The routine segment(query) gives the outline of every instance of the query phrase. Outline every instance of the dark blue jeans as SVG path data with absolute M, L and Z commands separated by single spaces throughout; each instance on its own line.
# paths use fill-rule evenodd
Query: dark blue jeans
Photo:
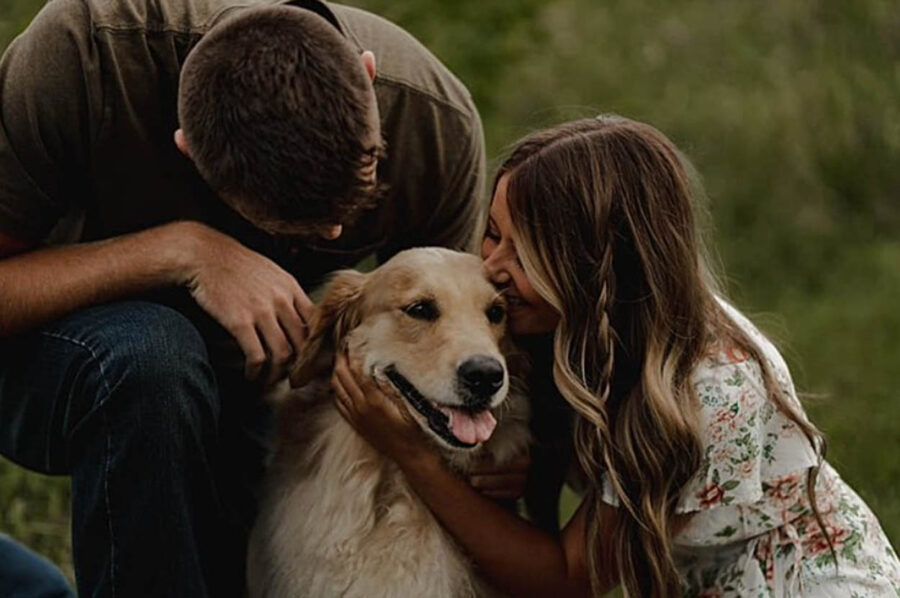
M 26 335 L 4 341 L 0 347 L 0 453 L 23 466 L 44 473 L 72 476 L 72 527 L 74 560 L 79 596 L 117 597 L 162 596 L 168 597 L 243 596 L 246 539 L 254 513 L 253 485 L 261 472 L 269 414 L 254 389 L 243 382 L 239 370 L 216 366 L 207 348 L 208 344 L 191 321 L 172 309 L 150 302 L 122 302 L 82 310 Z

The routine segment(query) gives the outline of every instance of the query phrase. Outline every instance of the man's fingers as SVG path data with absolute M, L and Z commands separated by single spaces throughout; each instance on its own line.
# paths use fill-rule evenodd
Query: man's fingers
M 291 307 L 278 315 L 278 322 L 287 337 L 292 349 L 294 358 L 299 355 L 306 341 L 308 334 L 307 326 L 299 314 Z
M 294 293 L 294 308 L 304 321 L 304 323 L 308 325 L 311 321 L 312 316 L 315 308 L 313 303 L 303 290 L 298 285 Z
M 278 320 L 273 316 L 257 323 L 257 330 L 265 345 L 269 349 L 270 369 L 266 382 L 271 383 L 280 379 L 286 375 L 286 367 L 294 354 L 294 350 Z
M 259 375 L 266 361 L 266 354 L 255 328 L 249 325 L 236 328 L 232 332 L 240 347 L 245 356 L 245 362 L 244 375 L 247 380 L 255 380 Z

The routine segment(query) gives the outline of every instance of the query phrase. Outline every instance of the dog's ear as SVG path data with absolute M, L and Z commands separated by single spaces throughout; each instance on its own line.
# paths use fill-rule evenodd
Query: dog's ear
M 367 275 L 354 270 L 343 270 L 336 273 L 325 289 L 324 297 L 316 307 L 310 322 L 308 337 L 290 374 L 290 381 L 292 388 L 304 385 L 315 375 L 316 363 L 321 352 L 328 348 L 335 350 L 339 348 L 347 334 L 360 323 L 360 307 L 363 285 Z

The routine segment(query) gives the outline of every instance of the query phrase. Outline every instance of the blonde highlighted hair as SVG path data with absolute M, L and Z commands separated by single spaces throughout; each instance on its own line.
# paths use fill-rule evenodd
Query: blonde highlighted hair
M 507 199 L 520 259 L 530 283 L 562 315 L 554 337 L 554 380 L 562 395 L 578 414 L 574 443 L 578 462 L 591 487 L 587 551 L 593 588 L 611 573 L 601 570 L 598 547 L 604 543 L 615 557 L 618 577 L 629 596 L 680 596 L 680 584 L 671 545 L 673 515 L 682 490 L 699 469 L 702 457 L 697 398 L 690 375 L 709 347 L 711 333 L 747 353 L 761 365 L 767 391 L 776 405 L 798 424 L 817 451 L 824 447 L 821 433 L 792 407 L 755 342 L 724 312 L 696 224 L 694 184 L 685 160 L 671 141 L 653 127 L 617 116 L 603 116 L 559 125 L 520 140 L 499 171 L 495 182 L 508 175 Z M 600 538 L 597 515 L 604 475 L 620 500 L 610 538 Z M 813 469 L 808 483 L 811 504 L 815 506 Z

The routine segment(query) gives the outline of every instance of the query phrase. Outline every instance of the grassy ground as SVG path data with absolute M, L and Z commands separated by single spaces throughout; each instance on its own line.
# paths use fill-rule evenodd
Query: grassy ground
M 900 407 L 895 380 L 900 362 L 900 202 L 896 201 L 900 174 L 900 14 L 891 0 L 820 3 L 804 0 L 766 0 L 750 3 L 644 0 L 557 0 L 548 3 L 535 0 L 409 0 L 362 0 L 357 3 L 402 24 L 439 55 L 468 84 L 482 112 L 491 156 L 526 131 L 561 119 L 613 111 L 650 122 L 669 134 L 693 161 L 704 179 L 712 225 L 711 233 L 732 296 L 782 344 L 799 388 L 816 396 L 808 410 L 830 439 L 829 459 L 875 510 L 895 545 L 900 541 Z M 24 474 L 0 462 L 0 527 L 66 563 L 65 485 Z M 40 0 L 6 0 L 0 7 L 0 47 L 27 22 Z

